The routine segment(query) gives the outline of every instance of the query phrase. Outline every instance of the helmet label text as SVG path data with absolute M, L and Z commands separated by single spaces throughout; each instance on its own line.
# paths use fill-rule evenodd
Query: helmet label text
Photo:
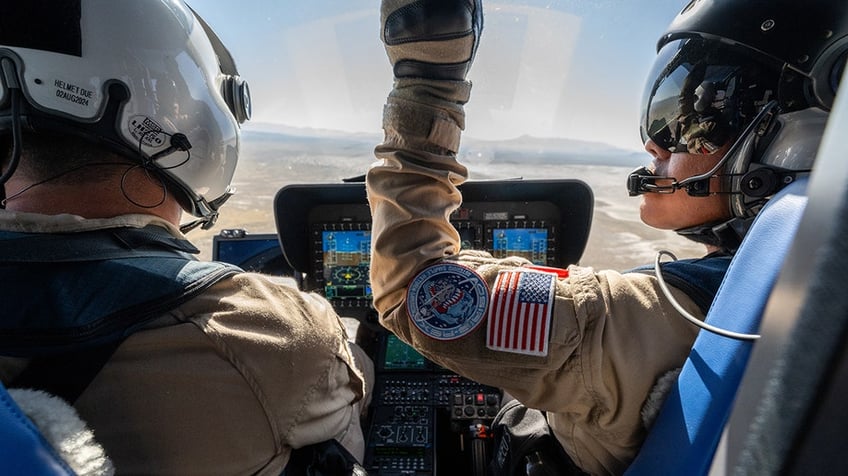
M 54 80 L 55 94 L 56 97 L 83 106 L 89 106 L 95 95 L 94 91 L 83 88 L 77 85 L 57 79 Z

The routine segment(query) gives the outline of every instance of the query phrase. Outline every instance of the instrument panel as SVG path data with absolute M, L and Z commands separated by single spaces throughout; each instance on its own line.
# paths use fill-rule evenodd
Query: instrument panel
M 300 280 L 303 289 L 320 292 L 347 315 L 362 319 L 371 315 L 371 289 L 367 279 L 370 262 L 370 234 L 371 218 L 363 183 L 343 183 L 338 184 L 299 184 L 283 187 L 276 195 L 274 205 L 276 223 L 282 252 Z M 541 266 L 564 267 L 579 261 L 588 239 L 593 208 L 592 190 L 580 180 L 511 180 L 468 182 L 460 186 L 465 201 L 449 218 L 459 233 L 462 247 L 487 250 L 496 257 L 523 256 Z
M 478 429 L 490 423 L 500 408 L 501 391 L 457 375 L 431 362 L 381 327 L 372 305 L 372 292 L 369 280 L 371 237 L 370 212 L 363 183 L 292 185 L 281 188 L 275 197 L 274 210 L 277 233 L 250 234 L 243 230 L 224 230 L 213 238 L 213 259 L 240 265 L 243 269 L 293 278 L 301 290 L 320 293 L 329 300 L 341 317 L 354 318 L 368 329 L 366 342 L 356 339 L 375 361 L 376 380 L 366 427 L 366 453 L 363 465 L 370 475 L 403 475 L 472 474 L 487 446 Z M 506 180 L 466 183 L 461 186 L 464 202 L 449 218 L 461 237 L 461 247 L 486 250 L 495 257 L 522 256 L 540 266 L 563 267 L 578 262 L 588 239 L 593 208 L 592 190 L 580 180 Z

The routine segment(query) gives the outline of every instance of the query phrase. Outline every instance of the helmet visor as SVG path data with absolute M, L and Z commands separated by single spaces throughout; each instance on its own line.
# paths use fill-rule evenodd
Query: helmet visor
M 670 42 L 661 48 L 649 76 L 642 102 L 640 129 L 643 142 L 650 140 L 666 150 L 696 154 L 711 154 L 734 139 L 755 113 L 774 93 L 774 88 L 762 82 L 764 67 L 757 63 L 754 58 L 741 52 L 739 48 L 697 38 L 688 38 Z M 771 80 L 776 83 L 777 74 L 771 74 Z

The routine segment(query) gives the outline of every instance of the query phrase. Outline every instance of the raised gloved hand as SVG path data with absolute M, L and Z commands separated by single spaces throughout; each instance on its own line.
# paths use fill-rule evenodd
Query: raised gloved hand
M 483 26 L 482 0 L 383 0 L 381 6 L 381 35 L 396 78 L 411 78 L 461 81 L 465 79 L 473 61 Z

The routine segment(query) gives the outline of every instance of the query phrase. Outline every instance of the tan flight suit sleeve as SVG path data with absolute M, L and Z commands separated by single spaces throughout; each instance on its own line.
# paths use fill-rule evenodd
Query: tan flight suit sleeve
M 467 83 L 439 82 L 438 95 L 420 84 L 397 82 L 384 111 L 385 140 L 375 151 L 378 161 L 369 169 L 366 183 L 373 219 L 371 277 L 375 302 L 382 324 L 433 361 L 481 383 L 501 387 L 527 405 L 546 410 L 559 439 L 576 463 L 592 474 L 620 474 L 635 455 L 646 434 L 640 413 L 647 397 L 659 377 L 683 364 L 697 330 L 683 319 L 660 292 L 654 276 L 595 271 L 585 267 L 570 267 L 570 278 L 557 280 L 548 356 L 540 357 L 489 350 L 485 344 L 485 323 L 465 337 L 446 341 L 432 339 L 419 331 L 411 322 L 406 307 L 407 285 L 421 269 L 448 259 L 478 271 L 491 289 L 498 271 L 530 264 L 521 258 L 495 259 L 482 251 L 460 251 L 459 235 L 449 221 L 450 214 L 463 200 L 457 188 L 467 177 L 466 169 L 455 160 L 459 130 L 465 125 L 461 104 L 467 99 Z M 694 316 L 703 314 L 685 294 L 673 289 L 674 295 Z
M 328 301 L 316 295 L 301 292 L 291 287 L 275 283 L 268 277 L 245 272 L 219 284 L 194 304 L 203 305 L 203 300 L 216 301 L 215 312 L 200 321 L 206 333 L 239 370 L 267 415 L 271 433 L 282 454 L 288 453 L 288 447 L 296 448 L 334 438 L 338 440 L 361 461 L 364 455 L 364 441 L 360 424 L 360 416 L 366 394 L 366 375 L 373 379 L 373 365 L 360 349 L 349 342 L 345 327 Z

